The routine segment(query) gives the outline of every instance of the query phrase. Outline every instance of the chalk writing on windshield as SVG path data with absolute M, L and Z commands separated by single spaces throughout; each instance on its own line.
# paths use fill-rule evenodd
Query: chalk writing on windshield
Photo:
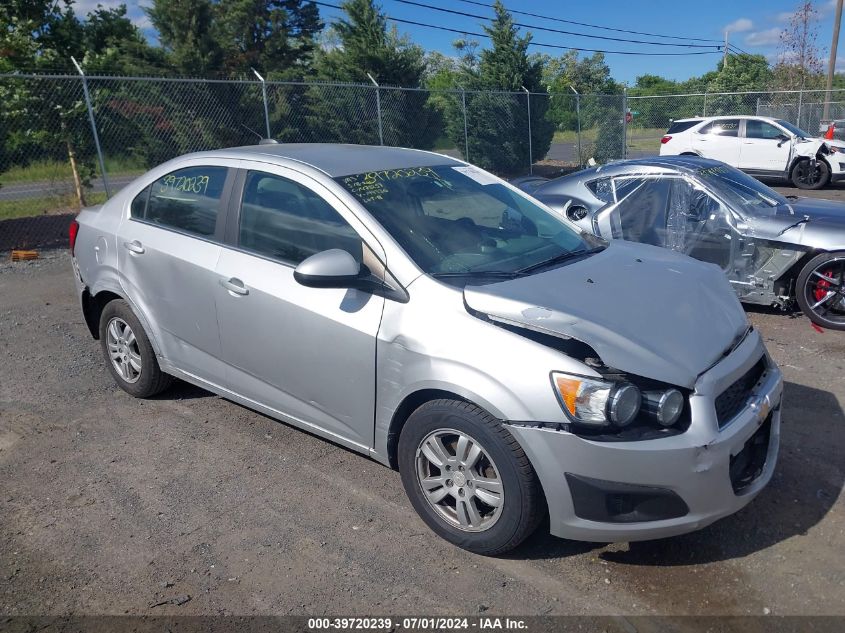
M 417 167 L 367 172 L 349 176 L 343 178 L 343 182 L 347 189 L 362 201 L 366 203 L 378 200 L 383 200 L 389 190 L 385 183 L 396 180 L 417 177 L 426 177 L 434 179 L 448 186 L 450 184 L 429 167 Z

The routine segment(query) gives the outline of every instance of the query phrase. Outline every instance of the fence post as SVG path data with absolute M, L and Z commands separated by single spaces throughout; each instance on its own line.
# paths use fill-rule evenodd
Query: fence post
M 271 137 L 269 114 L 268 105 L 268 99 L 267 94 L 266 83 L 263 77 L 253 68 L 251 69 L 261 83 L 262 88 L 264 112 L 266 129 L 266 138 L 270 139 Z
M 758 95 L 757 99 L 757 103 L 755 113 L 756 117 L 760 115 L 760 98 Z
M 627 114 L 628 110 L 627 103 L 627 87 L 623 87 L 622 106 L 622 121 L 623 125 L 622 144 L 623 144 L 622 151 L 622 157 L 624 160 L 627 156 Z
M 577 149 L 578 153 L 579 167 L 583 168 L 582 150 L 581 131 L 580 108 L 580 93 L 570 84 L 571 91 L 576 95 L 576 113 L 577 135 Z
M 100 144 L 91 101 L 87 83 L 87 79 L 81 67 L 72 55 L 71 60 L 82 79 L 83 92 L 86 103 L 88 115 L 100 167 L 105 192 L 107 199 L 111 197 L 110 189 L 106 172 L 103 155 Z
M 796 126 L 800 128 L 801 126 L 801 117 L 803 101 L 803 87 L 799 91 L 799 96 L 797 113 L 797 117 Z
M 526 93 L 527 101 L 528 136 L 529 169 L 529 175 L 533 175 L 533 154 L 532 141 L 531 120 L 530 97 L 530 93 L 525 86 L 521 86 L 522 90 Z
M 705 89 L 703 97 L 703 111 L 702 116 L 705 117 L 707 116 L 706 112 L 707 102 L 707 93 L 706 89 Z
M 380 89 L 379 85 L 375 80 L 370 73 L 366 73 L 368 77 L 371 81 L 375 87 L 377 100 L 377 109 L 378 125 L 379 137 L 380 145 L 384 146 L 383 134 L 382 119 L 380 97 Z
M 464 128 L 465 146 L 465 151 L 464 160 L 469 163 L 468 137 L 467 114 L 465 92 L 464 88 L 460 85 L 459 87 L 461 91 L 462 99 L 463 121 Z

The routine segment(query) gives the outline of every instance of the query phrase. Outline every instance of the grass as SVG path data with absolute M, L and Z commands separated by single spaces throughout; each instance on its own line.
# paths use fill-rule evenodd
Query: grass
M 74 194 L 70 194 L 64 195 L 55 195 L 36 198 L 28 198 L 16 200 L 0 200 L 0 220 L 71 212 L 78 211 L 78 204 Z M 85 199 L 89 205 L 99 204 L 105 201 L 106 197 L 104 192 L 88 192 Z
M 69 163 L 65 161 L 60 162 L 54 161 L 37 161 L 25 166 L 14 166 L 0 175 L 0 183 L 11 184 L 60 180 L 72 180 L 72 174 Z M 121 175 L 142 174 L 147 168 L 138 160 L 125 157 L 118 157 L 105 160 L 108 175 Z

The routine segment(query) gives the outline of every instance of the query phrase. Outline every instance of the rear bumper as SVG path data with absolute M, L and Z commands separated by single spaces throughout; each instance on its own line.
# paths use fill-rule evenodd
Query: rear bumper
M 673 437 L 637 442 L 595 442 L 567 433 L 545 428 L 511 426 L 510 430 L 528 455 L 543 485 L 549 507 L 551 531 L 553 535 L 577 540 L 611 542 L 655 539 L 693 531 L 738 511 L 752 500 L 770 480 L 775 467 L 779 445 L 781 415 L 782 379 L 780 371 L 771 363 L 742 410 L 720 430 L 716 418 L 714 398 L 752 367 L 765 352 L 758 334 L 754 333 L 753 341 L 748 340 L 730 356 L 699 378 L 695 392 L 690 399 L 692 423 L 685 433 Z M 759 463 L 741 477 L 737 474 L 753 453 Z

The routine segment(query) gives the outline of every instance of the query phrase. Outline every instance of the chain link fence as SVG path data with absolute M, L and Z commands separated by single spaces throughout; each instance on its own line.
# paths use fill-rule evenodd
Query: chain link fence
M 268 135 L 282 142 L 334 142 L 412 147 L 457 156 L 508 177 L 525 174 L 541 168 L 545 174 L 586 164 L 589 159 L 602 163 L 617 159 L 658 154 L 661 137 L 673 120 L 695 116 L 755 114 L 784 118 L 813 134 L 819 133 L 826 98 L 824 91 L 713 93 L 671 95 L 546 93 L 417 89 L 355 84 L 276 82 L 256 78 L 229 80 L 11 74 L 0 76 L 0 220 L 0 250 L 56 242 L 56 221 L 1 222 L 14 218 L 69 214 L 84 206 L 101 202 L 148 169 L 164 161 L 192 151 L 251 144 Z M 829 118 L 845 118 L 845 90 L 836 90 L 828 100 Z

